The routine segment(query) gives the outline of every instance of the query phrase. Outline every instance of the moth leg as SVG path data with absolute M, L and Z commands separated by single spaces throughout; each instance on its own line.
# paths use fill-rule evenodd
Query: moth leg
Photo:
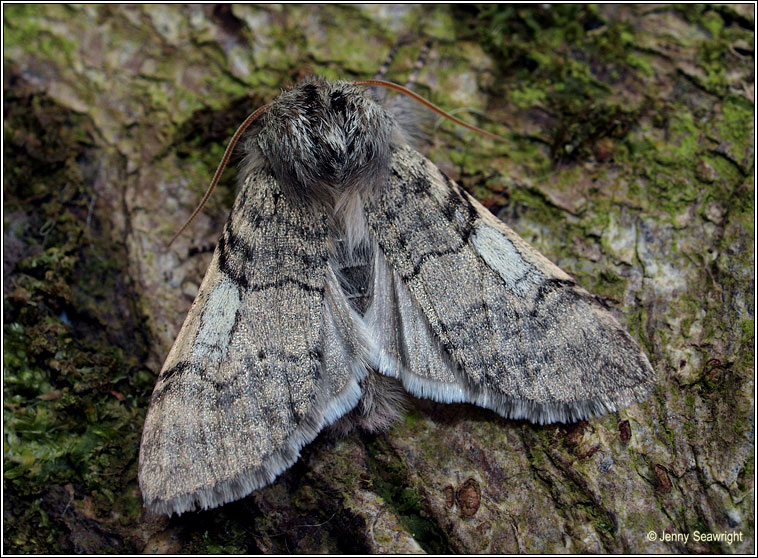
M 403 141 L 418 149 L 428 143 L 435 121 L 434 114 L 430 111 L 426 110 L 407 96 L 391 94 L 384 88 L 373 86 L 370 90 L 376 101 L 391 113 L 403 134 Z M 407 89 L 414 90 L 421 71 L 425 65 L 432 45 L 432 39 L 427 39 L 421 47 L 411 71 L 404 84 Z M 419 44 L 416 39 L 412 38 L 397 43 L 393 48 L 377 74 L 375 79 L 383 79 L 400 47 L 412 43 Z
M 412 89 L 416 83 L 421 70 L 425 66 L 432 44 L 432 39 L 427 39 L 422 46 L 415 62 L 413 66 L 412 71 L 405 83 L 405 88 Z M 401 48 L 402 48 L 416 40 L 410 37 L 401 40 L 394 44 L 381 66 L 374 76 L 374 80 L 385 80 L 390 67 Z
M 431 47 L 432 42 L 431 39 L 427 39 L 424 44 L 423 44 L 416 61 L 414 64 L 413 69 L 405 84 L 406 88 L 413 90 L 418 78 L 420 72 L 426 64 Z
M 386 79 L 386 75 L 396 56 L 400 49 L 411 42 L 411 38 L 406 38 L 400 40 L 393 45 L 384 61 L 372 79 L 378 80 L 382 80 Z

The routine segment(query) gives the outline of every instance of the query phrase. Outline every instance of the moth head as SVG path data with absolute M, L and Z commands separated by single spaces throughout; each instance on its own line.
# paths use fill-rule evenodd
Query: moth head
M 372 99 L 366 88 L 343 81 L 330 82 L 318 77 L 309 77 L 293 88 L 281 94 L 261 117 L 261 126 L 256 138 L 256 143 L 269 170 L 280 184 L 284 193 L 311 201 L 333 202 L 344 193 L 356 190 L 365 191 L 380 186 L 388 170 L 390 158 L 390 139 L 393 123 L 391 115 Z
M 234 147 L 248 128 L 255 122 L 257 131 L 247 146 L 255 153 L 247 153 L 248 168 L 256 168 L 261 160 L 280 183 L 283 193 L 315 202 L 338 203 L 346 199 L 359 200 L 361 196 L 347 196 L 343 194 L 369 192 L 382 184 L 390 163 L 390 142 L 395 124 L 392 116 L 370 97 L 365 86 L 383 87 L 403 93 L 440 115 L 464 127 L 500 141 L 507 140 L 456 118 L 403 86 L 380 80 L 368 80 L 352 82 L 329 82 L 316 76 L 307 78 L 291 90 L 285 91 L 275 100 L 259 108 L 247 117 L 234 134 L 203 198 L 191 215 L 169 242 L 169 247 L 192 222 L 209 198 L 230 158 Z

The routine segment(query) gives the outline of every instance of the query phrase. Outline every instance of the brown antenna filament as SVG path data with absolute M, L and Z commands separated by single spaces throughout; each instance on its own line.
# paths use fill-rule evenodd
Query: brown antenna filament
M 439 115 L 461 126 L 496 140 L 503 141 L 509 141 L 507 139 L 470 124 L 451 115 L 424 98 L 409 89 L 394 83 L 381 80 L 364 80 L 352 82 L 354 85 L 365 86 L 380 86 L 400 92 L 412 98 Z
M 202 209 L 216 186 L 230 158 L 236 144 L 249 126 L 266 110 L 271 106 L 272 101 L 252 112 L 238 128 L 229 143 L 225 151 L 221 161 L 215 172 L 210 184 L 201 201 L 187 221 L 171 239 L 167 246 L 170 246 L 190 224 Z
M 239 127 L 228 144 L 221 161 L 215 172 L 210 184 L 199 204 L 181 228 L 172 237 L 167 246 L 171 245 L 187 228 L 204 206 L 215 188 L 230 158 L 235 146 L 248 127 L 264 112 L 272 105 L 272 101 L 254 111 Z M 405 94 L 428 108 L 439 115 L 465 128 L 499 141 L 508 141 L 507 139 L 470 124 L 451 115 L 406 87 L 391 82 L 380 80 L 364 80 L 352 82 L 356 86 L 381 86 Z

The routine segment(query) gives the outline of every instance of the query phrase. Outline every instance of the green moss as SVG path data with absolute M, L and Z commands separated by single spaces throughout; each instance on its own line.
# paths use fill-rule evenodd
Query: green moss
M 723 184 L 729 186 L 738 183 L 743 179 L 743 172 L 737 164 L 726 157 L 719 154 L 707 153 L 702 159 L 710 165 L 716 173 L 719 183 L 714 187 L 709 189 L 710 198 L 723 200 L 727 199 L 728 195 L 727 189 L 718 187 Z
M 502 81 L 511 102 L 524 110 L 536 105 L 557 116 L 549 130 L 553 164 L 563 165 L 602 155 L 608 144 L 598 149 L 600 139 L 610 138 L 615 160 L 629 166 L 628 175 L 644 177 L 645 182 L 634 182 L 629 191 L 644 207 L 653 202 L 658 209 L 677 215 L 698 198 L 701 190 L 695 170 L 697 162 L 713 156 L 707 152 L 709 146 L 702 141 L 707 124 L 685 105 L 632 107 L 610 95 L 616 79 L 622 79 L 616 68 L 624 68 L 624 81 L 644 89 L 645 77 L 653 75 L 647 54 L 635 49 L 635 30 L 626 22 L 603 20 L 596 7 L 568 6 L 541 8 L 514 6 L 489 6 L 478 9 L 476 23 L 486 36 L 485 45 L 500 63 L 506 77 Z M 714 39 L 700 41 L 702 58 L 714 65 L 712 82 L 723 78 L 716 74 L 724 68 L 724 50 L 739 32 L 733 25 L 722 31 L 722 16 L 705 8 L 683 10 L 686 18 L 698 21 L 709 30 Z M 747 153 L 742 147 L 750 134 L 752 107 L 741 97 L 728 96 L 724 102 L 723 128 L 728 128 L 739 153 Z M 664 122 L 665 141 L 654 140 L 653 130 L 642 130 L 631 136 L 643 111 L 651 114 L 653 122 Z M 558 174 L 558 184 L 571 180 L 563 171 Z M 518 154 L 525 165 L 531 165 L 534 158 Z M 640 75 L 634 76 L 634 69 L 640 69 Z
M 699 85 L 712 94 L 722 97 L 728 94 L 730 87 L 730 78 L 728 70 L 734 63 L 731 53 L 731 46 L 740 39 L 750 43 L 754 40 L 751 30 L 752 23 L 745 22 L 741 25 L 733 25 L 743 18 L 728 6 L 718 7 L 703 5 L 693 5 L 686 8 L 678 6 L 687 20 L 700 26 L 706 31 L 707 37 L 696 41 L 697 56 L 696 61 L 705 74 L 705 78 L 693 77 Z
M 607 297 L 617 301 L 622 299 L 627 290 L 628 281 L 610 269 L 600 270 L 596 284 L 592 287 L 592 292 L 598 295 Z
M 404 414 L 403 419 L 403 423 L 402 427 L 409 430 L 414 431 L 420 427 L 423 427 L 424 423 L 423 418 L 419 410 L 414 407 Z
M 678 386 L 674 383 L 667 385 L 658 385 L 653 391 L 653 398 L 659 408 L 658 411 L 661 416 L 667 416 L 667 412 L 668 398 L 671 397 L 674 401 L 679 397 Z M 664 443 L 668 448 L 675 447 L 676 437 L 674 432 L 671 427 L 667 422 L 662 421 L 659 425 L 658 431 L 663 433 Z M 652 468 L 652 464 L 648 463 L 648 467 Z M 665 393 L 669 390 L 669 396 Z M 647 461 L 647 456 L 644 457 Z
M 740 490 L 746 491 L 751 489 L 753 480 L 755 476 L 755 454 L 749 456 L 738 476 L 738 481 L 740 485 Z
M 549 222 L 560 217 L 562 212 L 552 204 L 547 201 L 543 194 L 539 190 L 522 188 L 512 192 L 512 203 L 516 203 L 523 204 L 536 214 L 545 222 Z
M 4 48 L 9 49 L 19 47 L 48 59 L 59 59 L 62 55 L 69 64 L 73 62 L 76 49 L 76 43 L 47 27 L 46 19 L 50 14 L 48 9 L 35 5 L 13 4 L 7 6 L 4 10 L 3 40 Z
M 723 122 L 715 129 L 718 138 L 722 138 L 732 144 L 732 151 L 735 155 L 737 165 L 749 164 L 749 155 L 754 147 L 754 136 L 751 124 L 754 116 L 754 108 L 745 97 L 730 95 L 724 99 L 722 106 Z M 747 170 L 740 168 L 743 173 Z
M 636 134 L 625 141 L 626 149 L 618 153 L 618 160 L 630 166 L 630 174 L 642 177 L 646 184 L 637 191 L 639 203 L 645 206 L 655 204 L 656 210 L 668 213 L 673 217 L 681 213 L 703 195 L 703 185 L 698 177 L 697 166 L 706 156 L 706 146 L 701 143 L 702 130 L 695 124 L 692 114 L 683 107 L 673 108 L 672 115 L 665 120 L 667 142 L 652 141 L 647 133 Z
M 530 461 L 534 467 L 544 469 L 549 461 L 547 456 L 543 450 L 538 447 L 534 447 L 530 452 Z
M 242 500 L 228 505 L 218 510 L 197 513 L 184 517 L 176 524 L 187 537 L 182 539 L 181 553 L 191 555 L 220 554 L 260 554 L 261 550 L 257 546 L 252 531 L 252 524 L 256 524 L 260 521 L 274 522 L 274 519 L 261 516 L 257 511 Z
M 604 538 L 608 541 L 612 541 L 616 532 L 616 528 L 611 518 L 607 513 L 595 506 L 587 503 L 579 502 L 574 507 L 585 512 L 592 522 L 598 535 Z
M 319 66 L 318 72 L 332 79 L 336 78 L 343 79 L 352 76 L 365 78 L 373 75 L 379 67 L 386 52 L 379 48 L 375 38 L 383 35 L 385 31 L 378 26 L 375 20 L 354 6 L 342 5 L 329 10 L 321 10 L 315 13 L 310 7 L 295 8 L 289 13 L 297 21 L 313 19 L 314 15 L 320 19 L 319 28 L 324 35 L 320 41 L 313 41 L 303 36 L 304 46 Z M 303 61 L 297 59 L 299 53 L 291 49 L 292 33 L 283 33 L 280 40 L 293 55 L 290 66 L 295 66 Z M 368 36 L 375 40 L 365 40 Z
M 755 335 L 755 318 L 744 318 L 739 321 L 739 326 L 741 330 L 742 335 L 741 345 L 746 346 L 754 339 Z
M 138 374 L 140 356 L 146 351 L 139 337 L 135 337 L 137 315 L 127 295 L 126 256 L 96 214 L 89 213 L 93 194 L 86 163 L 94 156 L 88 120 L 53 103 L 48 97 L 6 91 L 6 140 L 4 158 L 13 170 L 5 175 L 5 202 L 15 211 L 24 210 L 24 223 L 14 226 L 14 236 L 25 247 L 10 276 L 13 286 L 4 300 L 4 426 L 5 492 L 14 504 L 16 537 L 9 547 L 18 552 L 64 551 L 58 546 L 66 530 L 55 505 L 61 485 L 71 485 L 85 491 L 95 511 L 109 510 L 135 522 L 135 494 L 125 488 L 136 477 L 136 457 L 146 400 L 154 382 L 151 374 Z M 78 516 L 74 512 L 81 494 L 71 501 L 73 522 Z M 40 533 L 37 522 L 42 521 L 49 527 Z
M 221 537 L 224 543 L 217 542 L 219 540 L 207 531 L 203 532 L 202 539 L 202 544 L 198 546 L 204 554 L 245 554 L 249 553 L 247 547 L 237 543 L 238 539 L 242 538 L 243 534 L 240 530 L 240 526 L 231 524 L 231 529 L 225 529 Z
M 58 539 L 60 531 L 55 529 L 53 523 L 44 508 L 42 499 L 36 499 L 17 511 L 14 519 L 14 523 L 35 525 L 35 529 L 14 529 L 4 540 L 4 545 L 8 548 L 31 553 L 40 548 L 45 548 L 57 553 L 62 553 Z M 7 506 L 11 502 L 7 500 L 3 503 Z
M 547 94 L 545 90 L 540 87 L 525 85 L 523 87 L 517 88 L 510 92 L 510 101 L 520 108 L 531 108 L 532 106 L 541 104 L 547 100 Z
M 546 7 L 497 5 L 477 8 L 477 30 L 485 36 L 484 45 L 499 63 L 506 77 L 502 82 L 508 90 L 508 99 L 520 108 L 541 107 L 559 121 L 550 127 L 552 159 L 561 162 L 582 160 L 591 156 L 595 144 L 604 137 L 623 137 L 637 120 L 638 110 L 611 99 L 612 84 L 622 78 L 634 81 L 628 74 L 638 68 L 646 75 L 653 73 L 645 57 L 633 50 L 634 34 L 629 24 L 617 22 L 608 23 L 599 14 L 596 6 L 558 5 Z
M 669 121 L 667 142 L 663 145 L 664 149 L 659 155 L 659 161 L 664 164 L 679 163 L 686 160 L 690 160 L 697 154 L 698 148 L 698 137 L 699 131 L 694 122 L 692 113 L 685 110 L 678 110 L 673 112 Z
M 387 454 L 392 449 L 380 438 L 376 438 L 369 446 L 369 472 L 371 476 L 374 491 L 390 505 L 398 516 L 402 524 L 426 552 L 437 554 L 446 553 L 447 549 L 445 536 L 429 518 L 424 510 L 424 499 L 415 488 L 408 484 L 408 478 L 409 474 L 402 461 L 396 458 L 377 460 L 378 456 Z
M 724 21 L 718 13 L 714 11 L 709 11 L 704 14 L 701 20 L 703 24 L 708 30 L 712 36 L 717 37 L 719 36 L 724 26 Z

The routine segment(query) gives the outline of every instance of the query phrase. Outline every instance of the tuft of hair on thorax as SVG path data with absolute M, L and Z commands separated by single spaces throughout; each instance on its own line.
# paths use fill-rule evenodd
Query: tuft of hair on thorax
M 203 198 L 190 217 L 169 242 L 169 247 L 189 225 L 210 197 L 237 143 L 249 129 L 244 145 L 246 153 L 241 165 L 243 178 L 265 168 L 279 181 L 283 194 L 306 201 L 305 207 L 326 204 L 335 209 L 337 220 L 345 224 L 348 231 L 356 231 L 362 226 L 361 219 L 353 209 L 381 186 L 388 171 L 392 144 L 417 144 L 424 136 L 421 117 L 405 103 L 385 100 L 378 103 L 363 87 L 382 87 L 402 93 L 434 112 L 466 128 L 498 140 L 508 140 L 456 118 L 403 86 L 380 80 L 330 82 L 318 76 L 309 76 L 248 116 L 234 134 Z

